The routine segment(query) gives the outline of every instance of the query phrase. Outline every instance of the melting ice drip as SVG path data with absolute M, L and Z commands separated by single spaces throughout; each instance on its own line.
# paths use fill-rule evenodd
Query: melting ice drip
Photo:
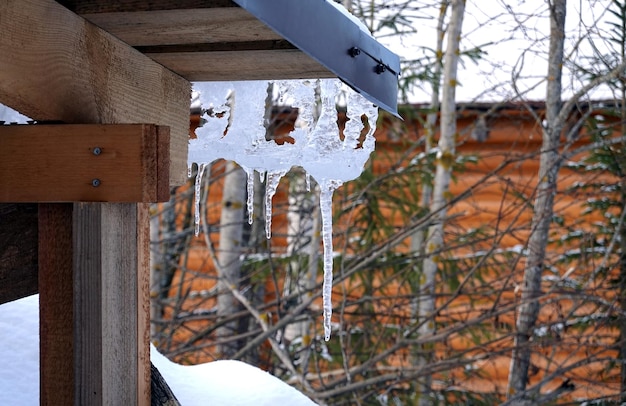
M 320 184 L 320 206 L 321 210 L 324 254 L 323 310 L 325 339 L 329 341 L 331 330 L 332 304 L 331 299 L 333 273 L 332 220 L 332 194 L 343 183 L 359 176 L 375 144 L 373 134 L 379 110 L 360 95 L 336 79 L 325 79 L 320 81 L 302 80 L 285 81 L 207 82 L 194 84 L 194 89 L 200 93 L 200 100 L 207 122 L 196 131 L 197 139 L 190 139 L 188 165 L 198 164 L 200 178 L 205 166 L 220 158 L 236 161 L 247 173 L 248 209 L 249 223 L 253 221 L 253 211 L 254 171 L 259 172 L 266 183 L 266 237 L 271 238 L 272 198 L 281 179 L 293 166 L 300 166 L 307 172 L 307 185 L 310 175 Z M 281 145 L 265 139 L 266 129 L 264 125 L 268 87 L 272 82 L 279 104 L 298 108 L 298 126 L 289 134 L 295 142 Z M 340 97 L 345 97 L 348 119 L 341 140 L 337 123 L 337 105 Z M 200 180 L 196 184 L 196 223 L 200 222 L 198 212 Z M 321 107 L 316 100 L 315 90 L 319 83 Z M 318 107 L 322 108 L 317 119 L 314 113 Z M 369 123 L 366 131 L 363 123 Z

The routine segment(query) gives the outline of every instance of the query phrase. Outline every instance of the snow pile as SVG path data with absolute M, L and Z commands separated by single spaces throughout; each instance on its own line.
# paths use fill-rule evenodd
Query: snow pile
M 343 183 L 359 176 L 375 144 L 373 135 L 378 114 L 378 108 L 337 79 L 325 79 L 320 81 L 305 80 L 275 81 L 272 88 L 267 81 L 227 82 L 213 82 L 195 83 L 194 88 L 200 95 L 200 101 L 207 123 L 196 131 L 197 139 L 190 139 L 188 165 L 198 164 L 202 174 L 204 166 L 219 158 L 236 161 L 248 174 L 248 199 L 249 221 L 252 220 L 252 198 L 254 171 L 258 171 L 267 181 L 266 195 L 267 237 L 271 237 L 271 201 L 280 180 L 293 166 L 300 166 L 320 184 L 320 204 L 323 224 L 324 266 L 324 281 L 323 294 L 325 339 L 330 339 L 332 306 L 330 295 L 332 288 L 332 193 Z M 289 134 L 295 142 L 280 145 L 266 138 L 266 112 L 271 104 L 272 92 L 276 93 L 279 105 L 287 105 L 298 109 L 298 124 L 296 129 Z M 337 123 L 337 105 L 340 98 L 345 98 L 348 120 L 341 139 Z M 199 196 L 199 180 L 197 180 L 196 196 Z M 316 89 L 319 85 L 319 101 L 316 99 Z M 320 107 L 320 114 L 314 113 Z
M 38 294 L 29 297 L 0 305 L 0 404 L 4 405 L 27 406 L 39 404 L 39 302 Z
M 236 406 L 290 405 L 297 406 L 310 406 L 315 404 L 300 392 L 270 374 L 250 365 L 237 361 L 219 361 L 193 366 L 183 366 L 171 362 L 152 347 L 151 352 L 151 359 L 183 406 L 219 405 Z M 0 305 L 0 374 L 0 405 L 27 406 L 39 404 L 39 323 L 38 294 L 26 298 Z
M 278 405 L 309 406 L 316 404 L 294 388 L 268 373 L 248 364 L 238 361 L 230 360 L 216 361 L 198 365 L 184 366 L 173 363 L 151 346 L 151 359 L 174 393 L 182 406 L 207 405 L 226 405 L 273 406 Z

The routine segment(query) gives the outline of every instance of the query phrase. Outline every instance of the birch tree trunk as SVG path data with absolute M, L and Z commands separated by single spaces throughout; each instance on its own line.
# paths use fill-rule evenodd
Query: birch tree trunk
M 247 177 L 243 169 L 230 160 L 226 165 L 226 172 L 224 181 L 220 225 L 218 278 L 218 285 L 217 314 L 220 321 L 237 312 L 239 308 L 239 303 L 231 293 L 229 287 L 233 286 L 237 288 L 241 278 L 241 256 L 244 221 L 244 209 L 246 205 L 246 185 Z M 217 329 L 216 333 L 220 347 L 221 358 L 230 358 L 237 350 L 237 343 L 229 338 L 238 332 L 238 322 L 234 320 L 226 323 Z
M 546 104 L 546 116 L 543 128 L 543 140 L 540 161 L 539 178 L 528 246 L 528 256 L 524 272 L 520 307 L 516 322 L 516 332 L 508 383 L 508 396 L 521 395 L 521 399 L 528 383 L 528 374 L 532 352 L 531 343 L 534 327 L 538 317 L 540 305 L 538 299 L 541 294 L 541 283 L 549 231 L 553 212 L 554 199 L 560 162 L 559 151 L 560 137 L 565 122 L 561 119 L 562 67 L 564 55 L 566 0 L 554 0 L 550 6 L 550 36 Z
M 444 60 L 441 112 L 441 127 L 436 165 L 436 172 L 432 195 L 430 210 L 434 214 L 433 225 L 429 228 L 427 243 L 425 249 L 426 257 L 424 261 L 418 301 L 418 320 L 421 325 L 417 332 L 421 336 L 435 333 L 434 311 L 435 307 L 435 281 L 439 260 L 438 253 L 443 244 L 443 226 L 446 213 L 447 196 L 451 177 L 452 165 L 456 158 L 455 144 L 456 136 L 456 104 L 455 99 L 457 80 L 457 68 L 460 51 L 459 46 L 465 7 L 465 0 L 453 0 L 445 55 Z M 428 376 L 418 383 L 419 405 L 431 405 L 434 400 L 431 393 L 432 377 Z M 423 346 L 421 350 L 421 356 L 416 364 L 419 369 L 424 367 L 432 360 L 432 346 Z
M 442 71 L 443 63 L 442 64 L 443 55 L 443 41 L 445 34 L 444 25 L 446 12 L 448 4 L 448 0 L 443 0 L 441 4 L 437 27 L 436 57 L 436 65 L 433 72 L 434 78 L 432 84 L 432 90 L 429 111 L 424 124 L 425 140 L 424 149 L 427 155 L 431 152 L 433 147 L 435 130 L 439 113 L 440 101 L 439 103 Z M 410 237 L 411 251 L 417 255 L 422 255 L 424 251 L 425 230 L 419 229 Z M 430 207 L 432 192 L 432 186 L 424 183 L 421 187 L 421 207 Z M 411 303 L 411 309 L 413 318 L 417 320 L 418 316 L 418 298 L 417 295 Z M 420 273 L 422 272 L 421 264 L 416 264 L 415 272 Z M 418 362 L 419 354 L 414 354 L 416 357 L 413 362 Z M 419 289 L 419 283 L 415 289 L 416 293 Z
M 289 205 L 287 217 L 288 224 L 287 249 L 288 255 L 292 257 L 284 283 L 283 295 L 288 296 L 294 293 L 303 298 L 313 288 L 316 281 L 319 240 L 319 225 L 315 224 L 316 219 L 319 223 L 319 207 L 318 203 L 319 198 L 314 191 L 307 191 L 306 175 L 303 170 L 292 170 L 293 175 L 290 180 L 289 189 Z M 290 324 L 285 328 L 284 337 L 290 342 L 297 338 L 301 338 L 305 341 L 310 341 L 304 337 L 309 335 L 310 320 L 305 319 Z M 299 299 L 293 302 L 294 307 L 304 301 Z M 310 255 L 312 250 L 316 254 Z M 313 271 L 314 277 L 310 276 Z

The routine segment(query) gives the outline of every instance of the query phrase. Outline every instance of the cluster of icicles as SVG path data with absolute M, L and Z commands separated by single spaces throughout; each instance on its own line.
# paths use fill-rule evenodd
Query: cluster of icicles
M 205 166 L 220 158 L 237 162 L 245 171 L 248 177 L 247 209 L 249 222 L 253 221 L 253 189 L 254 171 L 259 172 L 266 183 L 266 236 L 271 237 L 272 199 L 281 178 L 294 166 L 302 167 L 320 186 L 320 206 L 322 222 L 323 258 L 323 316 L 325 339 L 329 340 L 331 331 L 333 262 L 332 233 L 332 194 L 343 183 L 359 176 L 375 144 L 373 134 L 379 110 L 363 97 L 336 79 L 318 80 L 291 80 L 285 81 L 207 82 L 194 84 L 194 88 L 199 94 L 199 98 L 206 123 L 196 130 L 197 138 L 189 141 L 189 168 L 194 163 L 198 165 L 198 176 L 196 180 L 196 231 L 199 223 L 199 191 L 201 177 Z M 295 128 L 289 135 L 295 142 L 281 145 L 266 139 L 265 115 L 267 107 L 268 89 L 272 89 L 270 94 L 280 106 L 287 106 L 298 109 L 298 117 Z M 341 139 L 337 123 L 337 104 L 345 103 L 347 110 L 347 121 Z M 364 123 L 371 123 L 364 138 Z

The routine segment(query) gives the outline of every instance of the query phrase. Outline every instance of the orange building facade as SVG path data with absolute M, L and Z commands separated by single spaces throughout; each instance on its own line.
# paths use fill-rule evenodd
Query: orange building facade
M 435 292 L 437 312 L 431 320 L 437 326 L 435 335 L 421 341 L 414 327 L 420 323 L 412 312 L 419 294 L 419 269 L 423 257 L 413 243 L 422 218 L 427 219 L 427 208 L 420 208 L 424 187 L 429 182 L 436 153 L 424 153 L 423 106 L 404 106 L 405 123 L 383 115 L 376 134 L 377 146 L 365 174 L 358 180 L 345 185 L 335 194 L 335 326 L 334 336 L 328 344 L 321 342 L 320 272 L 313 290 L 306 294 L 314 298 L 302 313 L 310 333 L 290 341 L 284 327 L 271 334 L 294 358 L 308 353 L 310 384 L 323 399 L 347 372 L 339 366 L 371 369 L 370 374 L 404 376 L 406 380 L 389 378 L 385 389 L 372 389 L 371 397 L 386 391 L 411 397 L 412 384 L 428 373 L 414 369 L 414 348 L 430 350 L 435 389 L 454 394 L 448 399 L 461 398 L 469 391 L 500 399 L 505 395 L 515 324 L 515 310 L 521 298 L 521 285 L 536 192 L 542 136 L 541 127 L 542 103 L 525 104 L 468 104 L 459 106 L 457 148 L 444 231 L 445 248 L 438 255 L 441 267 Z M 563 401 L 615 395 L 619 390 L 619 369 L 613 361 L 618 357 L 619 329 L 613 321 L 622 310 L 613 280 L 618 276 L 619 247 L 606 241 L 597 232 L 615 210 L 591 211 L 588 202 L 613 197 L 611 189 L 586 189 L 581 185 L 614 184 L 619 179 L 606 171 L 580 170 L 594 140 L 591 130 L 583 128 L 574 140 L 563 140 L 563 157 L 555 203 L 555 215 L 546 256 L 540 317 L 535 334 L 529 387 L 542 382 L 541 393 L 569 385 Z M 212 262 L 217 246 L 223 167 L 216 163 L 210 175 L 213 181 L 206 188 L 206 219 L 214 253 L 208 251 L 203 237 L 190 239 L 169 291 L 170 303 L 163 312 L 162 326 L 167 326 L 167 341 L 157 340 L 171 355 L 184 362 L 197 362 L 220 358 L 212 326 L 220 322 L 215 316 L 217 275 Z M 290 175 L 285 177 L 274 199 L 273 239 L 259 246 L 245 248 L 242 256 L 249 267 L 240 290 L 255 293 L 245 297 L 257 304 L 258 314 L 271 327 L 279 324 L 302 299 L 286 288 L 293 263 L 288 249 L 289 223 L 287 218 Z M 244 356 L 279 375 L 283 372 L 266 339 Z M 239 337 L 242 347 L 266 330 L 242 306 Z M 295 117 L 292 111 L 276 111 L 276 139 L 286 142 Z M 188 199 L 179 199 L 179 228 L 189 215 Z M 611 133 L 614 122 L 606 112 L 593 113 Z M 368 337 L 362 330 L 370 327 L 379 338 Z M 356 375 L 351 379 L 367 381 L 366 376 Z M 329 353 L 328 359 L 310 354 Z

